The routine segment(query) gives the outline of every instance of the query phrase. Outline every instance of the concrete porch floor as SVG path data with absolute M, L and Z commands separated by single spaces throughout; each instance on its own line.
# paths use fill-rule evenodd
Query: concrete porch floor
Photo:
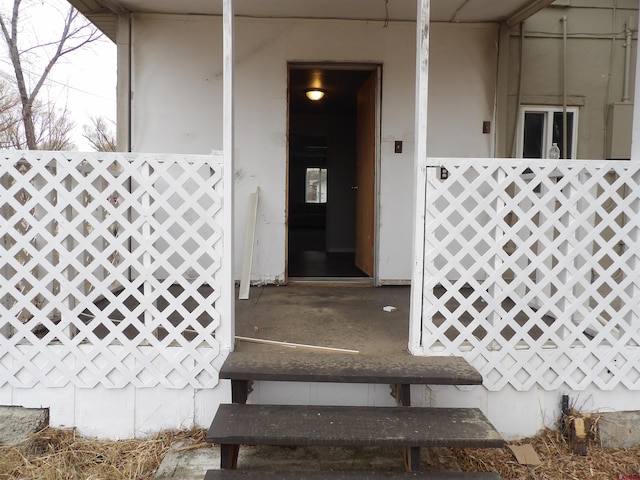
M 409 320 L 410 286 L 387 286 L 381 287 L 288 285 L 276 286 L 251 287 L 249 300 L 236 300 L 236 336 L 343 349 L 356 350 L 362 353 L 392 353 L 407 352 Z M 273 351 L 289 348 L 237 340 L 236 351 Z M 384 310 L 386 306 L 395 307 L 395 311 L 388 312 Z

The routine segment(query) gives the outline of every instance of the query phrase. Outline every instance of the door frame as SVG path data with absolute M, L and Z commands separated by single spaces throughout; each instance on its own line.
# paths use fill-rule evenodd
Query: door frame
M 285 283 L 290 283 L 289 274 L 289 189 L 289 182 L 291 154 L 290 147 L 290 68 L 300 68 L 336 70 L 363 70 L 372 72 L 375 76 L 375 133 L 374 184 L 373 243 L 373 275 L 369 277 L 364 277 L 355 283 L 381 286 L 379 275 L 379 260 L 380 226 L 379 220 L 381 179 L 381 128 L 382 122 L 381 115 L 382 93 L 382 63 L 338 62 L 304 62 L 288 61 L 287 66 L 287 104 L 286 137 L 287 141 L 286 154 L 286 161 L 285 228 Z M 352 279 L 341 282 L 337 277 L 330 277 L 332 285 L 342 283 L 355 284 Z

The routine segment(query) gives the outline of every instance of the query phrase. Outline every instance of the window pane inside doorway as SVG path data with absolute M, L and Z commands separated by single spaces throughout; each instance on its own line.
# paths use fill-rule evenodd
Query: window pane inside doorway
M 323 204 L 327 202 L 327 168 L 309 167 L 306 169 L 305 184 L 305 203 L 321 203 Z

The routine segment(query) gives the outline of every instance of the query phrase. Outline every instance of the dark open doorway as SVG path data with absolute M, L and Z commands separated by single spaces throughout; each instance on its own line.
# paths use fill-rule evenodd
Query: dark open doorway
M 315 277 L 319 279 L 338 278 L 371 279 L 374 274 L 374 214 L 377 114 L 376 103 L 378 70 L 376 66 L 309 65 L 291 64 L 289 68 L 289 140 L 287 253 L 288 279 Z M 312 88 L 318 89 L 325 95 L 319 100 L 310 100 L 306 94 Z

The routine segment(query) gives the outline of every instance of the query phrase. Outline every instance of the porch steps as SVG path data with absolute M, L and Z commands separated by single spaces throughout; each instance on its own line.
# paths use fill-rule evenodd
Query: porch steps
M 335 383 L 364 383 L 398 385 L 405 397 L 401 404 L 409 407 L 408 388 L 411 384 L 434 385 L 482 385 L 482 376 L 461 357 L 437 357 L 415 356 L 408 354 L 367 355 L 333 354 L 322 354 L 305 351 L 292 351 L 287 353 L 234 352 L 229 355 L 220 371 L 220 379 L 231 379 L 233 403 L 246 403 L 250 384 L 254 381 L 330 382 Z
M 323 354 L 296 351 L 284 353 L 235 352 L 230 354 L 220 372 L 220 378 L 231 379 L 233 404 L 221 404 L 206 437 L 207 442 L 221 444 L 221 470 L 208 471 L 206 480 L 226 478 L 253 478 L 249 472 L 241 473 L 235 470 L 239 445 L 322 446 L 352 447 L 358 446 L 405 447 L 409 472 L 396 473 L 390 477 L 362 472 L 349 477 L 347 472 L 317 472 L 320 476 L 304 478 L 411 478 L 420 467 L 420 447 L 452 447 L 485 448 L 502 447 L 505 441 L 477 408 L 432 408 L 410 407 L 410 386 L 414 384 L 447 385 L 480 385 L 483 379 L 464 359 L 456 357 L 417 357 L 406 354 L 382 355 L 357 355 Z M 395 388 L 398 407 L 278 405 L 246 404 L 252 380 L 279 381 L 392 384 Z M 448 479 L 500 479 L 494 474 L 468 473 L 458 477 L 424 472 L 415 478 Z M 279 472 L 285 480 L 289 474 L 299 476 L 300 472 Z
M 299 350 L 283 353 L 245 352 L 234 352 L 229 355 L 220 371 L 220 378 L 235 380 L 263 380 L 319 382 L 370 383 L 398 383 L 456 385 L 478 385 L 482 383 L 482 376 L 461 357 L 415 356 L 407 353 L 379 355 L 320 353 Z

